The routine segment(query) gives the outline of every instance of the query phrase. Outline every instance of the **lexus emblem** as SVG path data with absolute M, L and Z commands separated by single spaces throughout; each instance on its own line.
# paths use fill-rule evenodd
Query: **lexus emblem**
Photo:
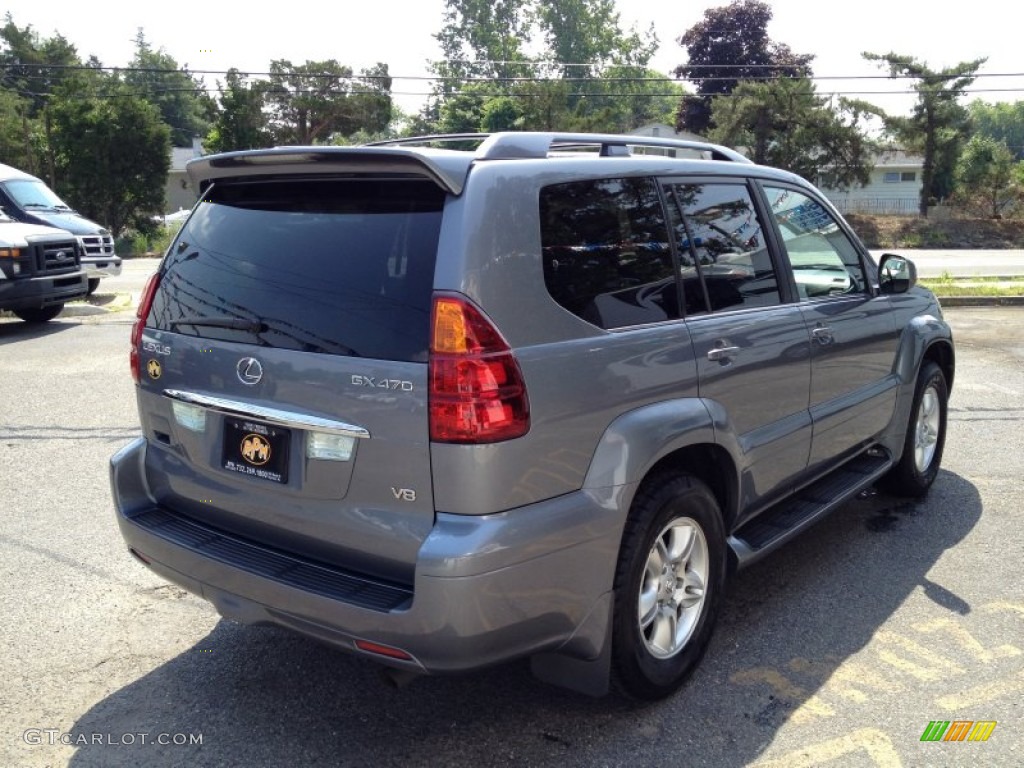
M 246 357 L 240 359 L 236 367 L 236 373 L 240 381 L 246 385 L 256 385 L 261 381 L 263 374 L 262 364 L 255 357 Z

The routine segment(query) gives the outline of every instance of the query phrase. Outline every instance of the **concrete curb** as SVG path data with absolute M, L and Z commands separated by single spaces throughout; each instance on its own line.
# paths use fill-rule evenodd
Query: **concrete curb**
M 1024 306 L 1024 296 L 952 296 L 950 297 L 940 297 L 939 302 L 941 307 L 988 307 L 992 306 L 1005 307 Z
M 96 304 L 90 303 L 101 298 L 105 299 L 110 294 L 95 294 L 89 297 L 83 302 L 73 302 L 65 305 L 60 317 L 80 317 L 101 315 L 131 310 L 133 306 L 133 295 L 129 293 L 119 293 L 114 295 L 112 299 L 102 304 Z

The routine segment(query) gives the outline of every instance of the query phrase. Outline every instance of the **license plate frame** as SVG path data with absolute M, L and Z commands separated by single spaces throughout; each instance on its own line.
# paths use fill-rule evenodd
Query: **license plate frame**
M 229 417 L 224 420 L 223 441 L 221 455 L 221 467 L 226 471 L 279 484 L 287 484 L 291 438 L 291 430 L 251 419 Z

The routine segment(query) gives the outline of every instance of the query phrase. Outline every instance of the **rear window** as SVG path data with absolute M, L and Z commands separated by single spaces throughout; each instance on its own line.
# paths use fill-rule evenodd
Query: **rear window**
M 418 180 L 332 179 L 317 178 L 219 183 L 210 188 L 170 249 L 147 326 L 210 339 L 313 352 L 402 361 L 427 360 L 432 286 L 444 192 L 431 182 Z

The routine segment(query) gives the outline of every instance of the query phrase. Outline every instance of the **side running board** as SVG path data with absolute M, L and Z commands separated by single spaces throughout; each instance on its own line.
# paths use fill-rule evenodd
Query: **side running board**
M 759 515 L 730 536 L 728 542 L 737 558 L 739 569 L 748 566 L 782 545 L 877 481 L 892 465 L 891 458 L 880 449 L 872 449 L 857 456 L 829 474 Z

